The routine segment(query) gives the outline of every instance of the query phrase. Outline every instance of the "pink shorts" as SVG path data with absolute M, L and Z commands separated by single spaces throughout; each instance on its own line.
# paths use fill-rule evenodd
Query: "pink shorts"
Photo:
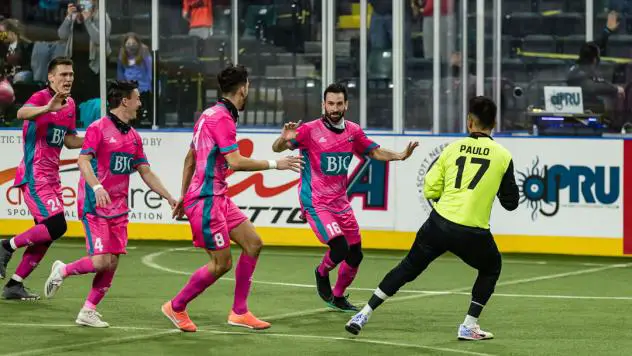
M 96 255 L 111 254 L 117 255 L 122 254 L 126 254 L 126 248 L 128 240 L 128 234 L 127 230 L 128 222 L 128 214 L 108 219 L 87 213 L 82 219 L 84 229 L 86 238 L 86 247 L 90 256 Z
M 189 220 L 193 237 L 193 246 L 214 251 L 223 249 L 230 246 L 230 231 L 235 228 L 248 219 L 238 207 L 233 203 L 231 199 L 225 196 L 215 196 L 202 199 L 198 199 L 193 201 L 185 202 L 185 213 Z
M 333 238 L 339 236 L 344 236 L 349 246 L 361 242 L 361 237 L 358 224 L 351 206 L 339 213 L 332 212 L 328 210 L 316 208 L 303 208 L 304 217 L 308 222 L 311 228 L 321 243 L 326 244 Z
M 24 197 L 24 200 L 30 212 L 38 224 L 52 216 L 65 212 L 64 211 L 61 188 L 60 184 L 50 185 L 52 184 L 32 183 L 27 183 L 19 187 Z

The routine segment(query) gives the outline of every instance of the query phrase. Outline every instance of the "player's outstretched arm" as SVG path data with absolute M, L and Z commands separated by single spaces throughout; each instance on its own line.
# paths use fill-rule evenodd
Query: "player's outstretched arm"
M 87 183 L 95 193 L 97 207 L 103 208 L 110 204 L 111 202 L 108 192 L 103 187 L 100 183 L 95 174 L 91 164 L 92 156 L 91 154 L 85 155 L 81 154 L 78 159 L 78 164 L 80 172 Z
M 257 160 L 243 157 L 238 150 L 237 150 L 225 155 L 226 160 L 228 163 L 230 168 L 235 171 L 258 171 L 271 169 L 284 170 L 291 170 L 296 172 L 300 172 L 304 164 L 302 156 L 289 156 L 276 160 Z
M 153 191 L 157 193 L 162 197 L 168 201 L 173 210 L 176 208 L 177 202 L 166 189 L 161 181 L 158 176 L 154 174 L 154 173 L 147 164 L 141 164 L 137 169 L 141 177 L 148 187 Z
M 409 142 L 407 148 L 403 151 L 399 153 L 380 147 L 373 150 L 368 155 L 373 159 L 381 161 L 401 161 L 405 160 L 412 155 L 413 151 L 418 147 L 419 143 L 417 142 Z
M 64 144 L 66 148 L 71 149 L 77 149 L 82 148 L 84 140 L 84 138 L 76 135 L 71 135 L 67 134 L 64 138 Z
M 50 100 L 48 104 L 41 106 L 24 106 L 18 110 L 17 114 L 17 118 L 21 120 L 34 120 L 41 115 L 46 114 L 52 112 L 56 112 L 66 107 L 69 104 L 64 104 L 64 100 L 68 97 L 69 94 L 60 93 L 56 93 L 54 97 Z
M 298 123 L 293 122 L 289 122 L 285 124 L 282 130 L 281 136 L 274 141 L 272 148 L 274 152 L 282 152 L 292 148 L 287 144 L 291 139 L 295 139 L 297 134 L 296 130 L 301 123 L 301 121 L 297 122 Z

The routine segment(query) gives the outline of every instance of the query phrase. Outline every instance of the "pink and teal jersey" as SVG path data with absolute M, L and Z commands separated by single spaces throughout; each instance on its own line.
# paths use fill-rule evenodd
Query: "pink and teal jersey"
M 142 140 L 137 131 L 132 128 L 126 134 L 119 131 L 113 122 L 114 118 L 110 114 L 90 124 L 87 129 L 81 155 L 92 155 L 91 164 L 97 178 L 110 196 L 111 204 L 104 208 L 97 208 L 95 195 L 82 176 L 79 181 L 78 192 L 78 211 L 81 219 L 86 214 L 90 214 L 105 218 L 112 218 L 125 215 L 129 212 L 128 203 L 128 196 L 130 175 L 134 173 L 139 166 L 149 164 L 144 152 Z
M 59 185 L 60 181 L 59 169 L 60 161 L 60 155 L 64 142 L 65 135 L 76 135 L 76 115 L 75 104 L 72 98 L 67 98 L 67 107 L 59 111 L 41 115 L 35 119 L 24 121 L 23 128 L 23 144 L 24 156 L 17 169 L 14 186 L 42 184 Z M 38 107 L 47 105 L 53 97 L 53 91 L 48 88 L 37 92 L 30 97 L 24 106 Z
M 350 209 L 350 205 L 347 193 L 348 181 L 348 169 L 354 155 L 362 156 L 366 155 L 379 146 L 367 137 L 359 125 L 348 121 L 345 122 L 345 129 L 338 134 L 324 124 L 323 119 L 317 119 L 299 126 L 296 138 L 288 142 L 291 149 L 299 149 L 305 161 L 305 166 L 301 174 L 301 180 L 299 186 L 299 196 L 302 207 L 306 210 L 312 209 L 329 211 L 335 213 L 340 213 Z
M 224 155 L 238 150 L 236 138 L 236 124 L 225 104 L 221 102 L 204 111 L 195 126 L 193 140 L 191 147 L 195 150 L 196 158 L 196 165 L 195 172 L 185 197 L 185 202 L 191 202 L 195 200 L 215 196 L 221 196 L 226 194 L 228 187 L 226 180 L 228 165 Z

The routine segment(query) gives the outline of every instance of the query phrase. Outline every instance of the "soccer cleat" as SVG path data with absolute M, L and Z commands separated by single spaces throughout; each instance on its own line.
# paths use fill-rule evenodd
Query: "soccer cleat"
M 0 279 L 4 279 L 6 275 L 6 272 L 7 266 L 11 258 L 13 253 L 5 249 L 1 243 L 0 244 Z
M 350 333 L 354 335 L 358 335 L 364 326 L 368 321 L 369 317 L 370 316 L 361 312 L 355 315 L 349 320 L 345 326 L 345 329 Z
M 161 308 L 162 312 L 176 327 L 182 331 L 189 332 L 197 332 L 197 327 L 191 320 L 188 315 L 187 311 L 178 312 L 174 311 L 172 307 L 171 301 L 167 301 L 167 302 L 163 304 Z
M 66 265 L 58 260 L 53 263 L 50 274 L 45 284 L 44 291 L 46 298 L 52 298 L 57 292 L 61 286 L 64 280 L 63 275 L 63 270 Z
M 86 308 L 82 308 L 79 313 L 76 320 L 76 324 L 84 326 L 92 327 L 97 328 L 105 328 L 110 327 L 108 323 L 101 320 L 102 315 L 95 310 L 90 309 Z
M 4 299 L 11 300 L 34 301 L 40 299 L 40 296 L 30 291 L 21 283 L 10 286 L 5 286 L 2 295 Z
M 325 277 L 321 276 L 319 272 L 317 267 L 315 271 L 316 283 L 318 295 L 319 295 L 321 299 L 327 303 L 330 303 L 333 298 L 333 294 L 330 281 L 328 275 L 324 276 Z
M 473 341 L 480 340 L 493 339 L 494 335 L 490 332 L 488 332 L 481 330 L 479 324 L 472 327 L 469 327 L 463 324 L 462 323 L 459 327 L 457 335 L 459 340 L 468 340 Z
M 256 330 L 261 330 L 269 328 L 271 325 L 270 323 L 260 320 L 257 318 L 250 312 L 240 315 L 237 314 L 231 310 L 228 320 L 228 324 L 235 326 L 243 327 Z
M 339 297 L 333 296 L 332 300 L 331 301 L 327 303 L 331 308 L 336 309 L 340 311 L 347 312 L 355 312 L 359 311 L 359 308 L 355 306 L 348 301 L 348 296 L 343 296 Z

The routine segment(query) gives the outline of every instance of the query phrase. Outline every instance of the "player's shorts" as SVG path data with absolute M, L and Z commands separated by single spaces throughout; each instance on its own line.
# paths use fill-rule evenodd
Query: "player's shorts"
M 322 244 L 327 244 L 333 238 L 339 236 L 344 236 L 349 246 L 361 242 L 361 237 L 358 223 L 351 207 L 350 206 L 338 213 L 320 208 L 303 208 L 303 213 L 305 218 L 313 231 Z
M 28 183 L 19 187 L 24 197 L 24 200 L 30 212 L 37 223 L 39 223 L 53 216 L 64 212 L 63 202 L 61 188 L 61 184 L 37 183 Z
M 189 220 L 193 237 L 193 246 L 215 251 L 230 247 L 230 239 L 229 232 L 248 219 L 244 213 L 233 203 L 231 199 L 225 196 L 214 196 L 201 199 L 185 202 L 185 213 Z
M 82 223 L 84 228 L 86 239 L 86 247 L 90 256 L 108 254 L 112 254 L 117 255 L 122 254 L 126 254 L 126 248 L 128 240 L 128 233 L 127 229 L 128 223 L 128 216 L 127 214 L 112 218 L 105 218 L 90 214 L 86 214 L 82 219 Z

